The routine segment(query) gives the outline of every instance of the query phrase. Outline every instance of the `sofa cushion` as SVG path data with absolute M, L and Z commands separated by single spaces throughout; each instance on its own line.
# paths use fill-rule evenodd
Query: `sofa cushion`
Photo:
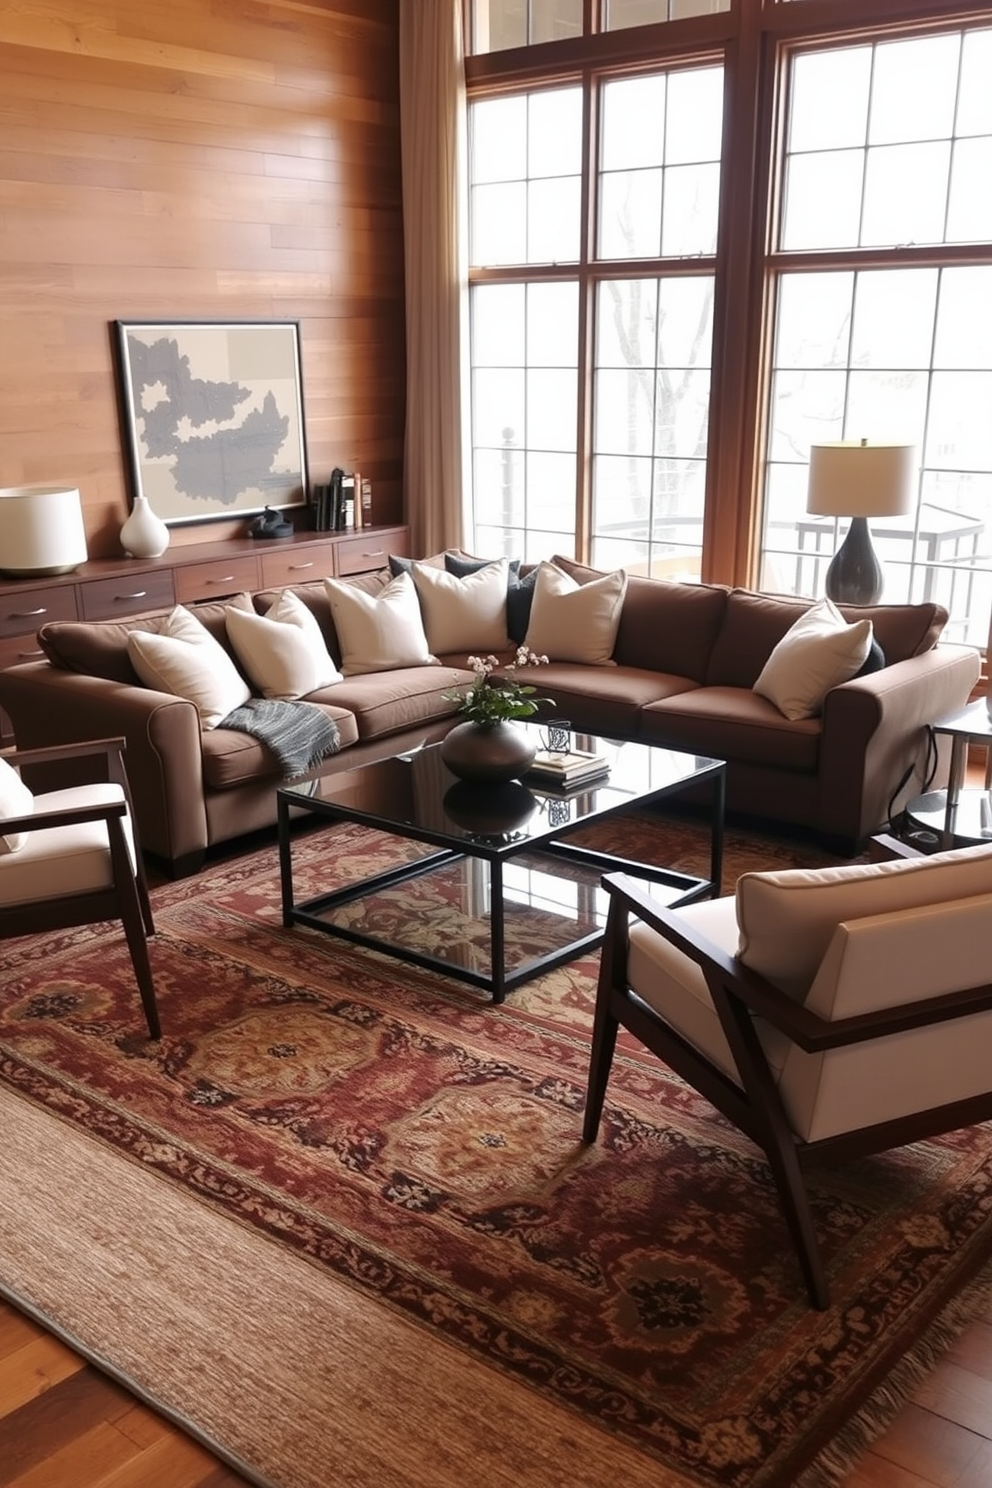
M 167 624 L 169 611 L 119 621 L 49 622 L 38 630 L 38 642 L 50 663 L 60 669 L 132 685 L 140 685 L 140 680 L 127 651 L 128 638 L 135 630 L 159 634 Z M 189 610 L 223 647 L 227 642 L 226 619 L 230 607 L 252 611 L 252 597 L 247 593 L 242 593 L 222 602 L 210 602 L 188 606 Z
M 696 687 L 686 679 L 625 666 L 591 667 L 577 663 L 552 662 L 533 677 L 541 694 L 554 698 L 556 708 L 550 716 L 582 721 L 574 726 L 591 733 L 611 737 L 641 739 L 641 711 L 658 700 Z M 527 673 L 520 674 L 526 681 Z
M 830 599 L 823 599 L 814 604 L 795 622 L 773 649 L 754 684 L 754 690 L 771 701 L 785 717 L 791 720 L 810 718 L 820 712 L 826 692 L 854 677 L 868 658 L 872 640 L 872 622 L 866 618 L 848 625 Z
M 400 573 L 375 594 L 368 594 L 344 580 L 324 579 L 341 651 L 341 668 L 346 676 L 431 664 L 433 660 L 424 630 L 417 593 L 409 573 Z
M 156 633 L 134 630 L 128 637 L 128 653 L 137 674 L 146 686 L 187 700 L 197 708 L 203 730 L 214 729 L 227 714 L 250 698 L 250 689 L 228 653 L 197 618 L 182 606 L 176 606 L 169 615 L 162 630 Z
M 749 688 L 695 687 L 680 690 L 642 708 L 638 739 L 720 759 L 816 776 L 823 725 L 819 718 L 789 722 L 772 703 Z
M 431 665 L 347 677 L 326 695 L 315 693 L 307 701 L 325 701 L 332 696 L 335 703 L 347 708 L 355 716 L 359 737 L 364 740 L 397 733 L 406 728 L 437 721 L 454 715 L 457 706 L 443 695 L 451 688 L 470 685 L 475 679 L 474 673 L 464 669 Z
M 294 700 L 341 680 L 343 676 L 330 657 L 319 625 L 309 608 L 288 588 L 265 616 L 232 608 L 227 621 L 228 636 L 241 667 L 259 693 L 265 698 Z
M 278 760 L 259 739 L 240 731 L 217 728 L 201 735 L 203 784 L 211 791 L 224 791 L 256 783 L 261 779 L 283 776 L 283 770 Z M 338 729 L 340 750 L 358 742 L 357 722 L 346 708 L 322 704 L 322 711 L 333 720 Z
M 723 623 L 713 647 L 706 676 L 707 684 L 752 688 L 772 651 L 792 625 L 813 605 L 811 600 L 735 588 L 728 595 Z M 839 613 L 849 622 L 865 619 L 871 620 L 874 634 L 889 666 L 931 649 L 947 621 L 947 611 L 938 605 L 926 603 L 917 605 L 874 606 L 864 607 L 838 605 Z
M 411 572 L 418 599 L 428 646 L 432 653 L 462 650 L 465 654 L 480 653 L 484 655 L 505 649 L 508 644 L 507 625 L 507 597 L 508 563 L 505 558 L 479 566 L 462 577 L 426 564 L 414 563 Z
M 31 815 L 34 809 L 34 795 L 27 785 L 22 781 L 18 772 L 7 760 L 0 759 L 0 824 L 3 819 Z M 25 846 L 29 834 L 25 832 L 0 834 L 0 855 L 17 853 Z
M 629 574 L 613 655 L 618 664 L 680 676 L 702 684 L 706 679 L 710 655 L 724 618 L 728 592 L 727 586 L 681 583 Z M 602 572 L 556 554 L 552 562 L 582 585 L 603 576 Z
M 525 644 L 532 652 L 556 661 L 580 662 L 587 665 L 612 665 L 617 630 L 627 584 L 626 572 L 620 570 L 582 585 L 552 563 L 541 563 L 537 574 Z
M 796 869 L 741 875 L 736 888 L 737 917 L 740 930 L 739 956 L 744 963 L 798 999 L 806 998 L 839 923 L 851 920 L 992 893 L 992 846 L 958 849 L 925 857 L 811 870 Z

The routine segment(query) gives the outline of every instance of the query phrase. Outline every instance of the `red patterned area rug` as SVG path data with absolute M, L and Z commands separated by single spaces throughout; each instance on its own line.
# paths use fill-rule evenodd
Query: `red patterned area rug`
M 122 940 L 111 926 L 30 939 L 8 948 L 0 978 L 0 1083 L 112 1153 L 124 1183 L 124 1163 L 158 1175 L 163 1199 L 189 1195 L 273 1247 L 415 1329 L 426 1373 L 434 1349 L 451 1351 L 575 1421 L 573 1460 L 559 1443 L 556 1475 L 515 1480 L 597 1485 L 580 1443 L 590 1427 L 630 1462 L 643 1461 L 644 1481 L 710 1488 L 776 1488 L 841 1482 L 853 1459 L 891 1412 L 980 1300 L 976 1283 L 992 1237 L 992 1129 L 983 1126 L 816 1175 L 815 1210 L 836 1304 L 824 1314 L 809 1309 L 763 1158 L 703 1101 L 629 1039 L 620 1042 L 599 1143 L 584 1148 L 580 1136 L 597 956 L 588 956 L 519 989 L 498 1009 L 472 988 L 305 930 L 282 930 L 275 848 L 267 847 L 155 892 L 153 961 L 165 1035 L 159 1045 L 145 1039 Z M 301 838 L 295 852 L 300 891 L 312 893 L 388 864 L 403 847 L 356 826 Z M 643 817 L 600 826 L 598 845 L 701 872 L 708 844 L 696 827 Z M 472 934 L 456 891 L 415 879 L 376 911 L 391 920 L 408 913 L 429 945 Z M 248 1424 L 209 1422 L 209 1435 L 263 1479 L 291 1488 L 332 1481 L 319 1454 L 306 1466 L 254 1442 Z M 727 884 L 745 869 L 832 861 L 809 847 L 728 833 Z M 533 949 L 547 932 L 550 910 L 536 900 L 519 914 L 519 933 Z M 161 1388 L 152 1362 L 137 1387 L 197 1425 L 196 1411 Z M 129 1374 L 141 1372 L 102 1338 L 93 1349 Z M 337 1482 L 386 1481 L 353 1463 Z M 60 1194 L 41 1195 L 57 1232 Z M 299 1371 L 321 1367 L 311 1338 Z

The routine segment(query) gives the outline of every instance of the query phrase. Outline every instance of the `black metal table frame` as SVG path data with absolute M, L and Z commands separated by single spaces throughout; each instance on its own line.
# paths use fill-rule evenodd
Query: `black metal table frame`
M 708 780 L 713 793 L 710 827 L 710 877 L 705 879 L 572 845 L 555 837 L 497 845 L 469 839 L 452 848 L 448 839 L 412 824 L 391 821 L 332 801 L 303 799 L 287 789 L 277 789 L 278 844 L 283 927 L 300 924 L 457 979 L 491 993 L 494 1005 L 504 1002 L 506 993 L 601 944 L 605 930 L 597 928 L 542 956 L 532 958 L 508 973 L 505 967 L 503 863 L 525 856 L 558 858 L 600 869 L 604 873 L 620 872 L 682 890 L 672 903 L 676 906 L 719 895 L 722 876 L 725 794 L 725 763 L 716 761 L 692 775 L 637 797 L 637 806 L 650 804 Z M 490 970 L 489 974 L 322 919 L 320 915 L 465 857 L 488 862 L 490 869 Z M 441 847 L 439 851 L 356 881 L 352 884 L 296 904 L 293 897 L 291 808 L 330 822 L 356 822 L 387 834 Z M 603 813 L 569 824 L 575 830 L 630 808 L 630 802 L 621 802 Z

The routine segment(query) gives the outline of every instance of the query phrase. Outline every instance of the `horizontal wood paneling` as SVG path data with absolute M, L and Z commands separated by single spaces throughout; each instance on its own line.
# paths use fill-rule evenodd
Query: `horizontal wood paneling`
M 114 557 L 129 501 L 114 368 L 112 324 L 116 319 L 285 318 L 300 319 L 308 451 L 313 479 L 337 465 L 360 468 L 373 481 L 375 521 L 400 522 L 405 394 L 402 222 L 397 63 L 398 0 L 213 0 L 170 0 L 168 5 L 138 6 L 127 0 L 5 0 L 0 9 L 0 301 L 5 353 L 0 362 L 0 484 L 64 481 L 80 486 L 91 558 Z M 244 523 L 195 524 L 172 530 L 176 546 L 245 530 Z

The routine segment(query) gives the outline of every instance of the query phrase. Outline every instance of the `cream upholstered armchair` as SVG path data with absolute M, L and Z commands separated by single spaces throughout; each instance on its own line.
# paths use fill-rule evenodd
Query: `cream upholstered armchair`
M 161 1036 L 146 937 L 155 932 L 123 759 L 124 740 L 114 739 L 5 753 L 0 759 L 0 939 L 116 918 L 122 921 L 149 1031 L 153 1039 Z M 20 767 L 93 755 L 97 781 L 34 796 L 19 774 Z
M 673 910 L 662 909 L 634 880 L 618 874 L 605 879 L 610 906 L 599 981 L 583 1139 L 593 1142 L 599 1129 L 619 1025 L 623 1025 L 765 1150 L 813 1304 L 829 1306 L 827 1281 L 802 1172 L 819 1153 L 835 1161 L 892 1148 L 992 1117 L 992 845 L 869 864 L 742 875 L 734 895 Z

